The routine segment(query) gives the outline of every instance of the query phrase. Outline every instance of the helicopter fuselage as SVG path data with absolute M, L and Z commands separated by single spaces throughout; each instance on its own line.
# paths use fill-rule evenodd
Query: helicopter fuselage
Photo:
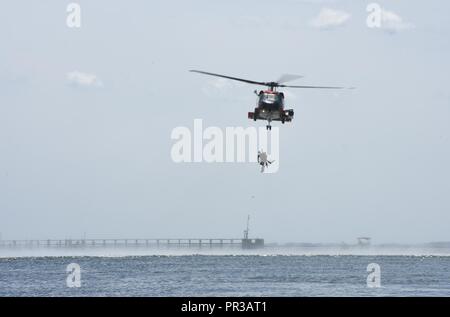
M 248 112 L 248 118 L 255 120 L 268 120 L 267 130 L 271 128 L 270 123 L 272 121 L 280 121 L 283 123 L 292 121 L 294 113 L 292 109 L 286 110 L 284 108 L 284 93 L 271 90 L 261 91 L 257 94 L 258 96 L 257 105 L 254 112 Z

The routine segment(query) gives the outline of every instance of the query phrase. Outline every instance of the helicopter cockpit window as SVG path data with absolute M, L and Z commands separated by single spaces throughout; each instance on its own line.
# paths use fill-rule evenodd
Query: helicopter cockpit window
M 273 103 L 278 101 L 278 96 L 275 94 L 264 94 L 262 100 L 265 102 L 269 103 Z

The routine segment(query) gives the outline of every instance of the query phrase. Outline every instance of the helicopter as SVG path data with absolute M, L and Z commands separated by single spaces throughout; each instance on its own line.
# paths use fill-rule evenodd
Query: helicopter
M 345 87 L 313 86 L 284 85 L 284 83 L 297 79 L 302 78 L 303 76 L 288 74 L 282 75 L 277 81 L 267 82 L 262 82 L 239 78 L 213 73 L 197 70 L 190 70 L 190 72 L 213 76 L 244 82 L 250 84 L 260 85 L 268 87 L 266 90 L 254 91 L 258 98 L 256 107 L 253 112 L 248 112 L 248 118 L 255 121 L 260 120 L 266 120 L 268 123 L 266 127 L 267 130 L 271 130 L 271 121 L 279 121 L 283 124 L 286 122 L 291 122 L 294 116 L 294 109 L 285 109 L 284 97 L 284 93 L 277 91 L 277 88 L 292 88 L 315 89 L 345 89 Z

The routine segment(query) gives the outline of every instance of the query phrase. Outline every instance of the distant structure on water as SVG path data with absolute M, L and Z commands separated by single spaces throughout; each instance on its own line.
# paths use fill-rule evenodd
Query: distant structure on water
M 245 249 L 256 249 L 263 248 L 264 246 L 264 239 L 259 238 L 255 239 L 249 239 L 249 225 L 250 217 L 248 214 L 247 222 L 247 226 L 245 231 L 244 229 L 244 239 L 242 239 L 242 248 Z
M 358 244 L 358 246 L 363 247 L 367 247 L 371 245 L 371 238 L 369 237 L 359 237 L 357 238 Z

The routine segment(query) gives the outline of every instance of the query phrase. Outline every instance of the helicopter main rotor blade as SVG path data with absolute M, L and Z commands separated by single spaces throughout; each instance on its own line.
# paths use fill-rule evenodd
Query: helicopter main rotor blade
M 190 70 L 190 72 L 193 72 L 201 74 L 219 77 L 229 79 L 243 82 L 251 84 L 261 85 L 266 86 L 270 86 L 270 83 L 264 82 L 259 82 L 245 79 L 234 77 L 227 76 L 219 74 L 207 72 L 196 70 Z
M 352 88 L 342 87 L 338 87 L 320 86 L 300 86 L 284 85 L 280 85 L 277 87 L 295 88 L 313 89 L 354 89 Z
M 197 70 L 190 70 L 190 72 L 193 72 L 206 75 L 224 78 L 243 82 L 253 84 L 271 87 L 271 88 L 278 87 L 294 88 L 317 89 L 353 89 L 353 87 L 349 88 L 345 87 L 340 87 L 318 86 L 304 86 L 284 85 L 279 82 L 284 82 L 300 78 L 303 76 L 288 74 L 282 75 L 278 82 L 261 82 L 250 80 L 234 77 L 213 73 Z
M 301 78 L 303 78 L 304 77 L 300 75 L 290 74 L 284 74 L 280 76 L 280 77 L 276 82 L 279 84 L 285 83 L 291 81 Z

